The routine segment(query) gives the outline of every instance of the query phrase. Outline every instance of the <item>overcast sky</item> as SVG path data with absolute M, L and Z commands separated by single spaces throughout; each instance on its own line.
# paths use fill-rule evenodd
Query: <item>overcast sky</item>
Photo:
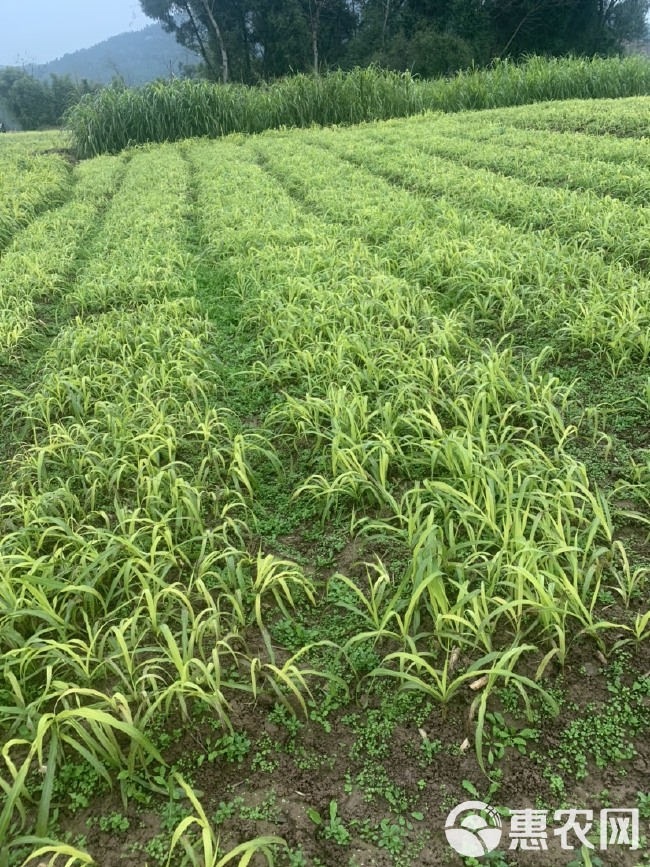
M 81 48 L 89 47 L 109 37 L 128 30 L 137 30 L 153 22 L 142 13 L 138 0 L 0 0 L 0 65 L 46 62 Z

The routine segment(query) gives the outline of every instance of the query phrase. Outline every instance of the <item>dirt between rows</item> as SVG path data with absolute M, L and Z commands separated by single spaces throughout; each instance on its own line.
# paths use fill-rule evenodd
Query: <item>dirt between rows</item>
M 396 726 L 384 764 L 391 781 L 409 793 L 418 793 L 416 809 L 425 818 L 414 822 L 409 839 L 420 839 L 420 849 L 408 861 L 392 859 L 384 847 L 361 837 L 354 829 L 367 820 L 375 826 L 393 814 L 382 796 L 369 801 L 359 787 L 346 785 L 346 773 L 353 779 L 368 763 L 350 760 L 350 752 L 356 738 L 349 726 L 341 722 L 342 710 L 332 717 L 331 732 L 315 722 L 305 726 L 296 737 L 294 745 L 323 760 L 323 766 L 315 770 L 297 767 L 294 754 L 286 753 L 291 738 L 286 729 L 268 720 L 269 703 L 233 700 L 232 713 L 238 731 L 246 733 L 254 747 L 241 765 L 221 761 L 205 762 L 192 775 L 207 815 L 211 816 L 221 802 L 242 798 L 247 808 L 261 808 L 272 791 L 275 795 L 272 818 L 244 819 L 235 815 L 223 822 L 220 841 L 223 851 L 259 835 L 273 834 L 284 838 L 290 847 L 301 848 L 307 865 L 318 864 L 328 867 L 408 867 L 428 867 L 466 863 L 448 846 L 444 831 L 445 817 L 455 805 L 474 798 L 462 787 L 462 780 L 470 780 L 481 793 L 489 788 L 472 748 L 456 756 L 445 751 L 438 753 L 425 769 L 413 760 L 413 750 L 422 739 L 416 723 Z M 88 808 L 74 815 L 62 815 L 63 828 L 86 837 L 87 848 L 101 867 L 154 867 L 158 862 L 133 847 L 144 847 L 161 831 L 161 818 L 153 807 L 141 809 L 131 804 L 126 812 L 116 791 L 95 798 Z M 593 809 L 596 817 L 603 806 L 636 807 L 637 794 L 650 789 L 650 742 L 644 736 L 637 741 L 635 758 L 600 769 L 590 765 L 587 779 L 567 785 L 564 805 Z M 548 806 L 556 803 L 541 765 L 510 749 L 499 766 L 503 772 L 502 784 L 492 803 L 512 809 L 534 809 L 540 798 Z M 590 648 L 583 648 L 565 671 L 563 681 L 570 699 L 581 707 L 608 699 L 606 683 Z M 525 867 L 565 867 L 579 854 L 562 850 L 552 830 L 555 825 L 550 814 L 547 851 L 510 851 L 510 825 L 506 818 L 499 850 L 506 861 L 480 859 L 479 863 Z M 446 745 L 461 744 L 467 735 L 466 707 L 454 706 L 445 720 L 437 709 L 424 724 L 429 737 Z M 325 838 L 308 813 L 315 810 L 327 819 L 331 802 L 337 801 L 338 813 L 353 836 L 345 847 Z M 182 739 L 164 754 L 169 763 L 183 763 L 215 730 L 208 728 L 185 726 Z M 603 852 L 594 852 L 605 867 L 633 867 L 642 862 L 643 851 L 632 852 L 622 845 Z M 271 757 L 278 765 L 271 771 L 250 769 L 255 742 L 265 733 L 277 747 Z M 102 833 L 95 824 L 88 830 L 86 819 L 122 811 L 131 825 L 126 833 Z M 557 744 L 563 719 L 549 721 L 543 728 L 537 749 L 544 756 Z M 641 835 L 650 835 L 650 823 L 641 819 Z M 650 668 L 648 653 L 634 662 Z M 251 865 L 267 863 L 257 855 Z

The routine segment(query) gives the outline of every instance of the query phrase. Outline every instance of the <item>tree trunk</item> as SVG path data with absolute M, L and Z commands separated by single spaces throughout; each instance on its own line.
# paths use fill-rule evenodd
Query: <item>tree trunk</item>
M 312 23 L 312 37 L 313 59 L 313 63 L 314 73 L 317 77 L 319 73 L 319 63 L 318 40 L 318 32 L 313 22 Z
M 241 21 L 241 25 L 242 39 L 244 47 L 244 66 L 246 77 L 246 83 L 251 84 L 253 80 L 251 62 L 250 39 L 250 35 L 247 27 L 245 15 L 242 10 Z
M 204 61 L 212 74 L 216 77 L 216 71 L 211 61 L 210 57 L 202 38 L 195 18 L 192 12 L 189 2 L 186 2 L 183 7 L 188 15 L 198 43 L 200 51 Z
M 386 50 L 385 49 L 386 33 L 387 31 L 388 21 L 390 14 L 391 0 L 384 0 L 384 15 L 382 27 L 381 39 L 382 51 Z
M 313 8 L 310 2 L 312 43 L 314 75 L 319 76 L 319 49 L 318 44 L 320 25 L 320 18 L 323 2 L 323 0 L 314 0 Z
M 541 5 L 541 1 L 535 6 L 531 7 L 529 10 L 520 21 L 500 55 L 503 58 L 522 27 L 533 13 L 534 12 L 538 11 Z
M 222 79 L 224 84 L 229 82 L 229 64 L 227 51 L 221 30 L 214 16 L 211 6 L 207 0 L 202 0 L 206 12 L 220 48 L 222 60 Z
M 612 18 L 612 15 L 618 5 L 620 5 L 617 0 L 602 0 L 599 5 L 599 24 L 600 30 L 604 32 L 607 27 L 610 23 Z

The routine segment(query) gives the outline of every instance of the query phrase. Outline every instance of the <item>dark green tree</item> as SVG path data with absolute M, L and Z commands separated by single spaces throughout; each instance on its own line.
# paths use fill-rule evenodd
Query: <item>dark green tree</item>
M 160 22 L 166 31 L 174 34 L 179 43 L 201 55 L 207 70 L 213 78 L 220 77 L 225 84 L 230 78 L 230 60 L 224 32 L 225 27 L 222 0 L 139 0 L 143 11 L 149 17 Z
M 394 69 L 407 69 L 424 76 L 447 74 L 471 64 L 485 65 L 495 58 L 517 58 L 529 54 L 559 55 L 568 53 L 607 54 L 621 50 L 623 42 L 644 38 L 650 0 L 140 0 L 144 13 L 157 20 L 183 44 L 203 56 L 203 73 L 215 79 L 252 82 L 310 70 L 317 74 L 327 68 L 368 64 L 372 62 Z
M 268 79 L 311 69 L 317 73 L 322 67 L 343 64 L 347 46 L 356 30 L 357 20 L 351 0 L 139 0 L 146 15 L 161 22 L 166 31 L 174 34 L 181 44 L 202 56 L 205 75 L 214 79 L 250 82 L 263 78 Z
M 67 76 L 52 75 L 49 83 L 39 80 L 23 69 L 14 67 L 6 67 L 0 70 L 0 100 L 7 108 L 23 129 L 38 129 L 59 126 L 67 109 L 79 101 L 83 94 L 94 90 L 98 87 L 83 79 L 79 85 Z
M 491 55 L 502 57 L 536 53 L 540 54 L 557 55 L 569 53 L 606 54 L 621 50 L 623 42 L 644 37 L 646 30 L 646 17 L 650 4 L 647 0 L 487 0 L 485 11 L 491 42 Z

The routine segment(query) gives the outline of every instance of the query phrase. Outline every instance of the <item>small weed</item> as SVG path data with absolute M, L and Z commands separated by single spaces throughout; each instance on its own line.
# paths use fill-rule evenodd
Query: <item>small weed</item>
M 172 833 L 179 824 L 190 814 L 191 810 L 187 806 L 183 806 L 179 801 L 170 800 L 163 808 L 160 815 L 160 823 L 162 830 Z
M 361 721 L 360 714 L 351 714 L 343 717 L 342 722 L 351 726 L 356 735 L 356 740 L 351 750 L 351 758 L 355 760 L 361 760 L 369 758 L 381 761 L 389 756 L 391 739 L 394 729 L 394 722 L 384 716 L 380 710 L 372 710 L 367 712 L 365 723 Z
M 514 748 L 522 755 L 526 754 L 529 740 L 537 740 L 539 731 L 529 728 L 517 729 L 508 725 L 502 714 L 489 712 L 485 715 L 487 723 L 484 732 L 484 743 L 487 747 L 487 760 L 489 765 L 493 765 L 497 761 L 503 758 L 508 747 Z
M 221 801 L 213 816 L 213 822 L 218 827 L 235 815 L 238 809 L 244 802 L 243 798 L 239 797 L 227 802 Z
M 432 741 L 424 738 L 420 746 L 420 758 L 419 763 L 421 767 L 427 767 L 432 763 L 434 759 L 443 749 L 443 743 L 439 740 Z
M 511 813 L 507 808 L 501 806 L 494 803 L 494 797 L 501 788 L 501 784 L 499 772 L 494 772 L 487 791 L 484 795 L 480 793 L 472 782 L 468 780 L 462 780 L 462 787 L 469 792 L 473 799 L 477 800 L 489 805 L 502 815 L 507 816 Z
M 106 791 L 108 786 L 105 781 L 89 763 L 69 763 L 64 765 L 59 769 L 54 785 L 54 797 L 65 805 L 67 810 L 72 813 L 89 806 L 90 802 L 93 797 Z
M 268 716 L 269 721 L 286 729 L 293 740 L 305 725 L 283 705 L 277 703 Z
M 309 811 L 309 816 L 315 824 L 321 826 L 323 837 L 336 843 L 341 846 L 347 846 L 351 839 L 351 835 L 338 814 L 338 805 L 336 801 L 332 800 L 329 806 L 329 820 L 325 823 L 318 813 L 313 810 Z
M 277 796 L 274 790 L 271 790 L 265 799 L 257 806 L 251 806 L 239 805 L 239 812 L 240 818 L 245 820 L 262 821 L 276 824 L 280 815 L 280 810 L 276 805 Z
M 205 751 L 198 756 L 196 764 L 199 768 L 206 760 L 212 763 L 220 757 L 223 757 L 227 762 L 241 764 L 251 749 L 251 741 L 245 734 L 239 733 L 233 733 L 225 735 L 212 744 L 208 738 L 208 740 Z
M 251 766 L 252 772 L 257 770 L 268 773 L 273 773 L 279 764 L 278 759 L 271 757 L 280 751 L 279 745 L 273 741 L 267 733 L 263 733 L 260 737 L 257 743 Z
M 123 833 L 129 829 L 130 825 L 129 819 L 119 813 L 114 813 L 107 816 L 99 817 L 98 823 L 99 827 L 102 832 Z
M 639 812 L 639 816 L 644 819 L 650 819 L 650 792 L 645 793 L 641 792 L 637 792 L 637 805 Z
M 399 786 L 391 780 L 384 766 L 372 763 L 365 766 L 357 775 L 355 779 L 356 784 L 363 793 L 366 801 L 371 802 L 381 797 L 397 812 L 405 812 L 409 806 L 409 799 L 404 789 Z
M 284 854 L 287 867 L 307 867 L 308 863 L 307 859 L 301 847 L 295 850 L 287 850 Z

